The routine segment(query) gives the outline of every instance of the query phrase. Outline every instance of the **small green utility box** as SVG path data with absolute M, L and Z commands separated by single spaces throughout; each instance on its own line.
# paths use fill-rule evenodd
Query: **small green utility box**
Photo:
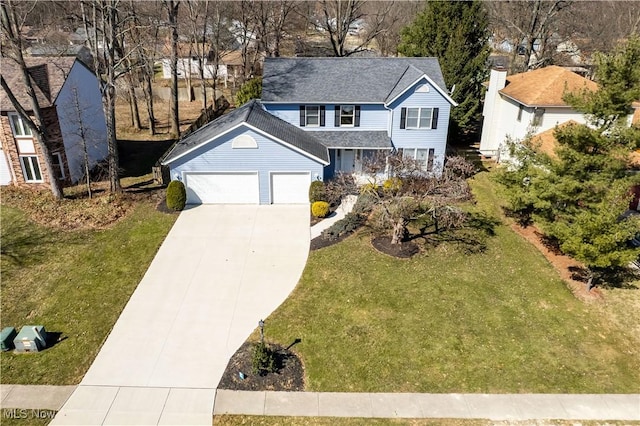
M 37 326 L 30 325 L 22 327 L 18 335 L 13 340 L 16 352 L 38 352 L 45 348 L 47 344 L 47 334 L 44 326 Z
M 14 348 L 13 341 L 17 334 L 17 333 L 14 327 L 5 327 L 0 333 L 0 351 L 8 351 Z

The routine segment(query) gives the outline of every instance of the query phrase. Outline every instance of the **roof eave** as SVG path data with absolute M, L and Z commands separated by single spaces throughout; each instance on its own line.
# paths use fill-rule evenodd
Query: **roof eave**
M 458 106 L 458 103 L 453 100 L 449 94 L 448 94 L 427 75 L 423 74 L 422 76 L 418 78 L 412 83 L 407 86 L 407 88 L 402 91 L 392 99 L 384 102 L 385 107 L 388 107 L 390 105 L 407 92 L 407 91 L 421 80 L 426 79 L 429 84 L 436 89 L 437 92 L 439 93 L 454 107 Z

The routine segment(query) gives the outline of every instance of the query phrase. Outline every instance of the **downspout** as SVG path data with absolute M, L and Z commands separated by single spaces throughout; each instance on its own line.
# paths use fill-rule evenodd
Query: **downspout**
M 389 116 L 387 132 L 390 139 L 392 143 L 392 147 L 391 152 L 392 153 L 396 151 L 395 145 L 393 143 L 393 128 L 394 110 L 385 103 L 383 107 L 389 111 Z M 385 168 L 385 178 L 388 179 L 390 178 L 389 162 L 387 160 Z

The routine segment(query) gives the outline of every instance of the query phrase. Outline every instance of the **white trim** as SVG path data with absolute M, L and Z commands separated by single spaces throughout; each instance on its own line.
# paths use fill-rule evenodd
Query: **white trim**
M 242 122 L 219 134 L 207 141 L 196 145 L 178 156 L 167 162 L 162 162 L 162 165 L 168 165 L 198 149 L 208 144 L 237 129 L 242 126 L 244 126 L 279 143 L 320 163 L 326 165 L 330 164 L 330 162 L 319 158 L 274 136 L 267 132 L 257 128 L 245 122 Z
M 320 105 L 306 105 L 305 103 L 304 108 L 304 127 L 313 127 L 311 128 L 321 127 L 321 113 L 322 113 Z M 309 116 L 308 110 L 311 108 L 317 108 L 317 124 L 309 124 L 308 120 Z
M 231 149 L 257 149 L 258 147 L 257 141 L 251 136 L 246 134 L 241 134 L 234 138 L 231 142 Z
M 428 107 L 406 107 L 405 124 L 405 128 L 402 130 L 433 130 L 433 122 L 434 108 Z M 409 110 L 413 109 L 418 109 L 417 124 L 415 127 L 410 127 L 408 124 L 409 114 Z M 429 126 L 424 127 L 420 126 L 422 118 L 422 110 L 426 110 L 427 109 L 431 110 Z
M 424 73 L 420 78 L 416 79 L 412 84 L 408 85 L 406 89 L 401 92 L 392 99 L 384 102 L 384 105 L 390 105 L 412 88 L 422 79 L 426 79 L 429 84 L 436 89 L 436 91 L 442 95 L 453 107 L 458 106 L 458 104 L 441 88 L 436 84 Z
M 340 147 L 327 147 L 327 149 L 333 149 L 338 150 L 338 149 L 367 150 L 391 150 L 394 148 L 392 147 L 348 147 L 342 146 Z
M 261 103 L 265 105 L 322 105 L 326 106 L 331 105 L 346 105 L 350 104 L 359 105 L 379 105 L 384 104 L 384 101 L 362 101 L 364 102 L 359 101 L 355 103 L 353 100 L 341 100 L 329 101 L 325 100 L 321 101 L 267 101 L 261 100 Z
M 337 105 L 339 109 L 339 127 L 344 128 L 353 128 L 357 126 L 355 126 L 356 116 L 356 105 L 354 104 L 339 104 L 341 105 Z M 343 107 L 350 107 L 352 108 L 352 112 L 350 116 L 348 115 L 344 115 L 345 119 L 347 117 L 351 117 L 353 123 L 349 124 L 342 124 L 343 112 Z
M 572 109 L 574 108 L 569 105 L 563 104 L 564 105 L 542 104 L 527 104 L 520 100 L 501 92 L 502 91 L 498 91 L 498 93 L 506 98 L 513 100 L 513 101 L 523 105 L 526 107 L 533 108 L 563 108 Z
M 311 171 L 307 170 L 299 170 L 301 171 L 293 170 L 272 170 L 268 172 L 269 192 L 269 204 L 274 204 L 273 195 L 273 179 L 272 181 L 273 174 L 293 174 L 300 175 L 304 174 L 308 175 L 309 179 L 309 187 L 312 182 L 312 175 Z M 308 195 L 308 188 L 307 190 L 307 197 Z

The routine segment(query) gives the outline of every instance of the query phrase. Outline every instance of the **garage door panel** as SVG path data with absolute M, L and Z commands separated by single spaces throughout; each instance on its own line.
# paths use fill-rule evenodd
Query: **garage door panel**
M 308 193 L 311 181 L 309 172 L 271 172 L 271 186 L 272 204 L 302 204 L 309 203 Z
M 187 193 L 187 202 L 190 204 L 259 204 L 259 181 L 257 172 L 248 172 L 246 173 L 187 173 L 185 177 Z

